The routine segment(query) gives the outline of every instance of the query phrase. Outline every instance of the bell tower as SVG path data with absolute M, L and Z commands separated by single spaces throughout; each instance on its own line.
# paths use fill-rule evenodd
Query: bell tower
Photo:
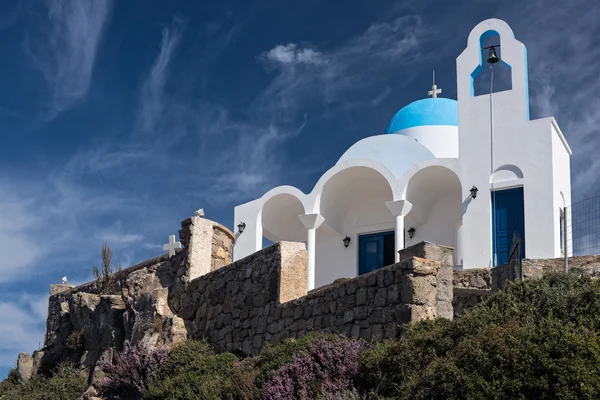
M 555 257 L 557 253 L 559 237 L 555 215 L 559 215 L 556 200 L 561 192 L 570 192 L 570 181 L 565 171 L 569 170 L 570 150 L 553 117 L 530 121 L 527 55 L 526 46 L 517 40 L 508 24 L 500 19 L 488 19 L 475 26 L 468 36 L 467 47 L 457 58 L 457 96 L 458 100 L 459 152 L 458 170 L 463 192 L 463 216 L 462 235 L 464 268 L 492 267 L 504 263 L 511 246 L 511 239 L 515 232 L 525 239 L 525 256 L 535 258 Z M 490 74 L 490 82 L 483 94 L 475 95 L 474 80 L 484 68 L 493 68 L 503 64 L 510 67 L 511 89 L 493 92 L 492 88 L 494 68 Z M 492 48 L 483 43 L 492 36 L 497 36 L 498 44 Z M 479 190 L 475 199 L 469 191 L 474 187 Z

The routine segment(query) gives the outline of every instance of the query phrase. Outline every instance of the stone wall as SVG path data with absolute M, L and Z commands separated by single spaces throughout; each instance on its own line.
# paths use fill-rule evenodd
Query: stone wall
M 400 326 L 427 318 L 444 317 L 452 318 L 452 302 L 451 269 L 441 267 L 439 262 L 414 257 L 401 262 L 353 279 L 346 279 L 313 291 L 302 297 L 289 301 L 291 291 L 297 295 L 297 281 L 306 282 L 306 252 L 302 243 L 281 242 L 212 273 L 190 282 L 187 292 L 180 297 L 178 315 L 185 320 L 190 337 L 206 339 L 220 350 L 255 354 L 267 343 L 276 343 L 287 337 L 299 337 L 312 330 L 341 332 L 351 337 L 361 337 L 367 340 L 378 340 L 397 336 Z
M 459 316 L 479 303 L 497 291 L 502 289 L 510 282 L 521 279 L 521 272 L 517 263 L 513 262 L 492 269 L 486 268 L 454 271 L 454 295 L 453 304 L 455 316 Z M 554 259 L 522 259 L 523 279 L 539 279 L 544 273 L 564 271 L 564 259 L 559 257 Z M 569 269 L 577 270 L 593 277 L 600 277 L 600 256 L 577 256 L 569 258 Z
M 235 235 L 228 229 L 221 224 L 214 225 L 212 240 L 211 261 L 211 272 L 232 263 L 233 244 L 235 243 Z
M 171 257 L 163 255 L 136 265 L 117 274 L 111 287 L 103 289 L 93 282 L 73 288 L 69 285 L 52 285 L 44 347 L 33 364 L 51 368 L 61 361 L 69 360 L 88 368 L 91 382 L 96 380 L 96 365 L 99 360 L 111 360 L 114 354 L 130 344 L 140 341 L 150 348 L 167 347 L 190 338 L 206 339 L 218 349 L 255 354 L 267 343 L 276 343 L 287 337 L 299 337 L 312 330 L 339 332 L 368 340 L 377 340 L 398 336 L 402 325 L 428 318 L 443 317 L 452 318 L 452 270 L 439 262 L 447 263 L 448 249 L 428 243 L 420 243 L 401 252 L 401 262 L 353 279 L 344 279 L 307 293 L 307 254 L 303 243 L 281 242 L 234 263 L 230 263 L 234 234 L 216 223 L 197 216 L 181 222 L 180 241 L 186 245 Z M 22 369 L 26 372 L 31 360 L 22 355 Z M 412 255 L 417 254 L 430 259 L 419 258 Z
M 438 245 L 427 241 L 423 241 L 405 249 L 399 251 L 401 261 L 412 257 L 416 257 L 439 261 L 443 267 L 453 267 L 453 248 L 448 246 Z
M 453 284 L 454 288 L 453 301 L 453 308 L 455 317 L 461 316 L 492 294 L 492 272 L 488 267 L 483 269 L 479 269 L 457 270 L 453 271 Z
M 540 278 L 545 272 L 560 272 L 564 271 L 564 258 L 556 258 L 552 259 L 524 259 L 522 263 L 524 279 L 535 279 Z M 569 269 L 575 269 L 594 277 L 600 277 L 600 256 L 597 255 L 593 256 L 575 256 L 569 258 Z M 494 289 L 501 289 L 509 282 L 516 279 L 520 279 L 520 272 L 515 264 L 506 264 L 493 269 L 493 279 Z

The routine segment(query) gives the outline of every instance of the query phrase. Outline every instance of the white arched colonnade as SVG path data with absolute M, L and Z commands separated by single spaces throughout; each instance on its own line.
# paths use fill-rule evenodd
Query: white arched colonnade
M 306 242 L 309 256 L 309 268 L 308 285 L 310 289 L 329 283 L 338 278 L 358 276 L 359 252 L 359 237 L 365 234 L 388 231 L 394 231 L 394 261 L 398 261 L 398 250 L 405 247 L 405 231 L 412 227 L 417 231 L 412 239 L 407 238 L 407 245 L 426 240 L 455 247 L 459 241 L 460 224 L 462 215 L 460 183 L 454 169 L 454 159 L 432 159 L 419 162 L 397 177 L 383 164 L 369 159 L 351 159 L 337 164 L 323 175 L 310 193 L 306 194 L 291 186 L 283 186 L 273 189 L 255 201 L 236 207 L 236 222 L 243 221 L 248 225 L 243 234 L 239 235 L 234 254 L 235 261 L 262 248 L 262 237 L 274 242 L 283 240 Z M 343 243 L 345 236 L 351 239 L 347 249 Z

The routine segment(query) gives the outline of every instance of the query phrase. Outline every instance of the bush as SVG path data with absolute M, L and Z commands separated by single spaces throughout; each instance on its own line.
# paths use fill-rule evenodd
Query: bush
M 565 399 L 600 398 L 600 341 L 597 334 L 600 323 L 600 281 L 572 274 L 549 274 L 540 280 L 516 282 L 473 309 L 472 313 L 454 321 L 439 320 L 422 322 L 413 326 L 397 341 L 376 345 L 361 355 L 358 383 L 363 392 L 380 398 L 409 399 L 504 399 L 508 398 L 539 399 L 561 398 Z
M 94 265 L 93 268 L 93 274 L 96 281 L 99 293 L 104 294 L 110 293 L 115 290 L 118 274 L 121 270 L 119 262 L 114 268 L 112 264 L 112 251 L 106 242 L 102 245 L 101 255 L 102 265 L 100 268 Z
M 78 331 L 74 331 L 67 337 L 66 344 L 69 349 L 73 350 L 77 350 L 83 348 L 82 332 Z
M 242 363 L 248 368 L 254 368 L 258 369 L 256 377 L 256 385 L 262 387 L 265 381 L 269 379 L 274 371 L 291 362 L 293 357 L 302 351 L 306 350 L 316 341 L 325 335 L 325 337 L 332 339 L 336 337 L 334 334 L 325 334 L 318 332 L 312 332 L 300 338 L 288 338 L 278 345 L 272 345 L 270 344 L 263 348 L 259 355 L 254 357 L 245 359 Z
M 107 398 L 112 398 L 141 399 L 143 394 L 156 375 L 166 357 L 166 351 L 162 350 L 149 351 L 141 342 L 138 342 L 121 353 L 116 355 L 114 364 L 109 362 L 104 362 L 99 364 L 100 369 L 106 374 L 106 379 L 100 383 L 99 387 L 101 394 Z
M 12 392 L 15 388 L 19 383 L 19 379 L 17 371 L 14 369 L 10 369 L 8 373 L 7 378 L 1 381 L 0 382 L 0 399 L 6 394 Z
M 361 340 L 352 340 L 339 336 L 333 338 L 321 336 L 312 343 L 307 349 L 300 352 L 292 358 L 291 362 L 274 371 L 271 378 L 264 384 L 264 398 L 270 400 L 279 400 L 296 399 L 305 400 L 319 398 L 335 399 L 353 394 L 353 382 L 358 369 L 357 356 L 367 343 Z
M 86 390 L 87 384 L 87 379 L 79 374 L 79 371 L 69 364 L 62 364 L 53 372 L 50 378 L 38 375 L 34 375 L 28 382 L 23 383 L 19 383 L 13 370 L 9 373 L 9 377 L 0 383 L 0 398 L 10 400 L 72 400 L 80 396 Z
M 190 341 L 175 347 L 169 354 L 165 362 L 160 369 L 156 379 L 150 386 L 145 394 L 146 399 L 176 400 L 196 399 L 213 400 L 240 398 L 235 395 L 237 386 L 235 382 L 240 372 L 233 365 L 239 360 L 234 354 L 228 353 L 216 354 L 206 342 L 200 341 Z

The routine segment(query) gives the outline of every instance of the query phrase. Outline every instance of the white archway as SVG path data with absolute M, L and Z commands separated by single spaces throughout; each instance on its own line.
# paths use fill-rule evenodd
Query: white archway
M 329 177 L 322 185 L 316 201 L 318 205 L 318 213 L 326 220 L 316 232 L 316 287 L 327 284 L 339 278 L 356 276 L 358 272 L 358 238 L 360 234 L 385 231 L 393 231 L 395 226 L 395 220 L 386 205 L 387 201 L 392 201 L 394 197 L 392 187 L 387 177 L 377 170 L 367 166 L 352 166 L 341 170 Z M 347 236 L 351 239 L 349 246 L 345 247 L 342 240 Z
M 306 230 L 298 216 L 305 213 L 304 206 L 299 198 L 289 193 L 278 193 L 268 199 L 263 205 L 261 215 L 262 236 L 272 242 L 287 241 L 306 242 Z
M 419 170 L 411 176 L 405 189 L 405 198 L 413 205 L 405 220 L 405 229 L 414 228 L 414 237 L 406 237 L 406 247 L 422 241 L 429 241 L 437 244 L 449 246 L 454 248 L 454 264 L 461 264 L 461 240 L 460 235 L 463 209 L 462 202 L 462 188 L 460 180 L 455 172 L 443 166 L 437 165 L 432 165 Z

